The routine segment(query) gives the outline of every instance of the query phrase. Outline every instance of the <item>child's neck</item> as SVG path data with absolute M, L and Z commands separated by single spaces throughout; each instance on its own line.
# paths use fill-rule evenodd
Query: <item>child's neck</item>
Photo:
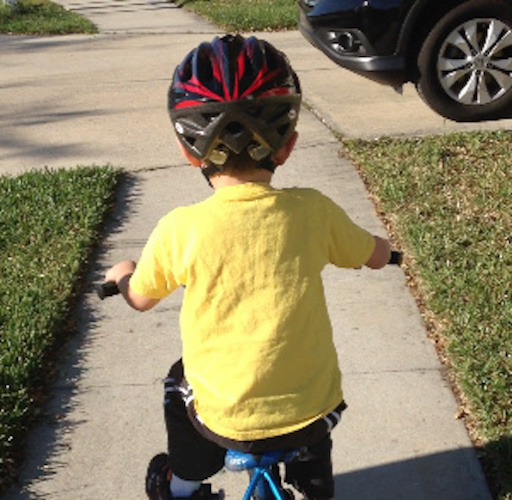
M 222 187 L 232 186 L 250 182 L 259 183 L 270 183 L 273 174 L 269 171 L 264 169 L 255 169 L 253 170 L 234 172 L 219 172 L 210 177 L 210 181 L 214 189 L 218 189 Z

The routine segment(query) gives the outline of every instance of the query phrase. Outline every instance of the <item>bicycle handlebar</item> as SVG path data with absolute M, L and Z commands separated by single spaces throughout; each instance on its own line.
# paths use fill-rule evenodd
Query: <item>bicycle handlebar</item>
M 120 293 L 120 291 L 115 282 L 107 282 L 97 286 L 96 289 L 97 294 L 100 299 L 103 300 L 108 297 L 116 295 Z M 397 265 L 401 266 L 403 258 L 403 254 L 398 251 L 391 251 L 391 257 L 388 264 Z
M 401 265 L 403 260 L 403 256 L 402 252 L 397 251 L 393 251 L 392 250 L 390 259 L 388 263 L 389 264 L 398 265 L 400 266 Z
M 107 297 L 113 296 L 118 294 L 121 292 L 120 291 L 117 285 L 114 281 L 109 281 L 111 282 L 106 282 L 97 286 L 96 289 L 97 294 L 100 299 L 103 300 Z

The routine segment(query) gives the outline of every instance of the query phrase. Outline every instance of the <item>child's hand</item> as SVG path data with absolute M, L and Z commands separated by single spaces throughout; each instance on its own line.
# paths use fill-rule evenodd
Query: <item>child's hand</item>
M 136 265 L 135 261 L 127 261 L 129 260 L 120 262 L 112 267 L 106 272 L 105 279 L 106 283 L 107 282 L 115 281 L 117 284 L 125 278 L 130 275 L 135 271 Z
M 151 309 L 158 303 L 160 299 L 154 299 L 136 294 L 137 293 L 130 289 L 129 284 L 130 279 L 136 268 L 136 263 L 133 261 L 122 261 L 112 267 L 106 272 L 105 279 L 108 282 L 114 281 L 117 285 L 126 302 L 133 308 L 139 311 L 145 311 Z

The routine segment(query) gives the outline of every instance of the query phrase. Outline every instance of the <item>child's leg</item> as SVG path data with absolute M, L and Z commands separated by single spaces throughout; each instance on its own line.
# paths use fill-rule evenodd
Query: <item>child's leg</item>
M 334 498 L 334 484 L 331 455 L 332 445 L 330 434 L 327 434 L 321 441 L 314 445 L 307 448 L 307 452 L 304 457 L 286 464 L 286 474 L 285 481 L 290 484 L 303 493 L 308 500 L 329 500 Z
M 180 360 L 172 366 L 165 384 L 165 398 L 164 402 L 165 416 L 168 438 L 169 465 L 174 475 L 185 481 L 202 481 L 212 476 L 222 469 L 224 463 L 225 449 L 202 436 L 191 423 L 187 413 L 187 404 L 193 404 L 188 386 L 184 381 L 182 364 Z
M 205 479 L 212 476 L 222 468 L 224 463 L 225 449 L 201 436 L 195 429 L 191 423 L 187 413 L 187 404 L 192 402 L 191 395 L 183 375 L 183 368 L 181 360 L 172 366 L 165 384 L 165 397 L 164 402 L 165 418 L 168 436 L 168 454 L 159 454 L 154 457 L 149 464 L 146 478 L 146 495 L 151 500 L 174 500 L 186 498 L 192 498 L 198 500 L 217 500 L 219 496 L 212 494 L 210 485 L 200 483 Z

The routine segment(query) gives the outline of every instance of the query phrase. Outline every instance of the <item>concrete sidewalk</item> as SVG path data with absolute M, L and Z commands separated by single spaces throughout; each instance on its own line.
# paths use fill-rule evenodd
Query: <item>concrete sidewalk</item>
M 218 29 L 169 3 L 144 1 L 88 2 L 61 1 L 66 7 L 76 9 L 96 22 L 103 33 L 96 36 L 34 37 L 0 37 L 2 112 L 0 119 L 0 172 L 13 174 L 32 168 L 112 163 L 129 171 L 110 232 L 90 277 L 91 283 L 101 281 L 105 267 L 121 259 L 137 259 L 145 241 L 159 217 L 176 206 L 196 202 L 212 193 L 197 171 L 185 165 L 176 149 L 165 106 L 166 90 L 174 66 L 200 41 L 213 38 Z M 457 404 L 443 377 L 443 369 L 427 336 L 419 313 L 401 269 L 390 267 L 378 272 L 325 269 L 325 284 L 349 409 L 333 435 L 337 498 L 392 500 L 465 500 L 490 499 L 489 491 L 462 421 L 456 420 Z M 145 315 L 129 310 L 117 297 L 101 303 L 92 292 L 86 295 L 78 313 L 81 333 L 70 342 L 53 398 L 30 439 L 28 457 L 21 471 L 21 485 L 1 498 L 6 499 L 143 499 L 146 464 L 155 453 L 165 450 L 165 433 L 161 411 L 162 390 L 161 381 L 171 363 L 180 356 L 178 321 L 181 297 L 178 292 Z M 477 128 L 448 123 L 431 113 L 411 90 L 403 96 L 341 70 L 308 45 L 298 32 L 260 34 L 288 54 L 303 83 L 305 99 L 315 111 L 303 110 L 299 124 L 300 139 L 290 161 L 276 172 L 275 185 L 315 186 L 340 203 L 357 222 L 377 234 L 386 234 L 353 166 L 339 155 L 339 145 L 329 126 L 352 137 L 371 137 L 386 134 L 430 133 Z M 239 498 L 246 484 L 244 476 L 223 472 L 213 480 L 215 488 L 224 487 L 228 498 Z M 478 125 L 478 128 L 510 127 L 510 122 Z

